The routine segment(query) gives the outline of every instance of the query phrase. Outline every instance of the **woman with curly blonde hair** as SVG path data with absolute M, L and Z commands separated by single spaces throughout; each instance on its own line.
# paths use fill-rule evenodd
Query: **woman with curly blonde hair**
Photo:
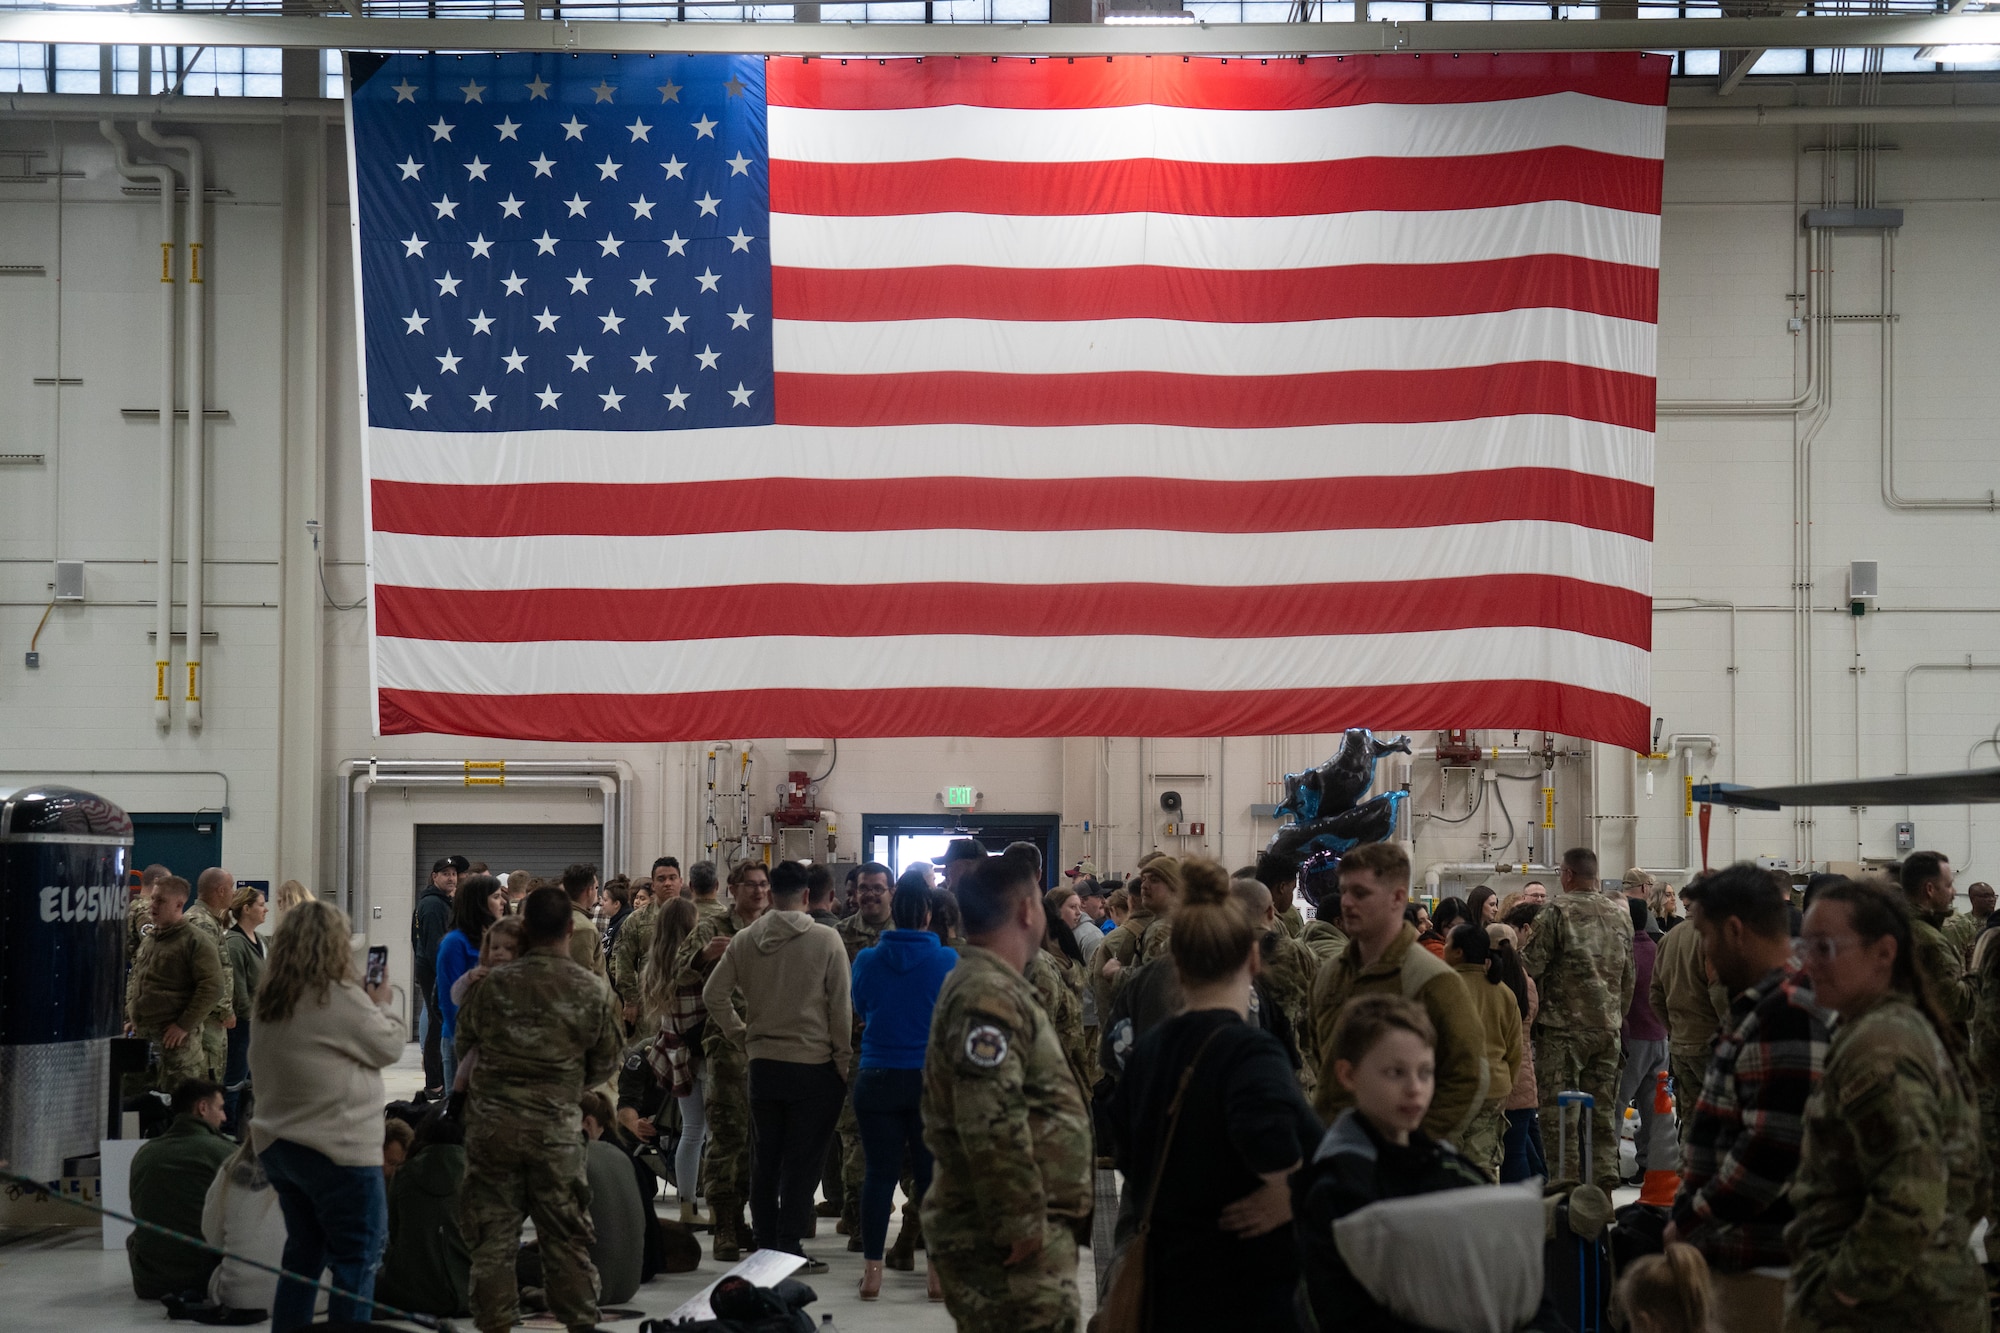
M 330 1303 L 331 1322 L 366 1322 L 371 1315 L 374 1280 L 387 1237 L 387 1206 L 382 1164 L 383 1069 L 400 1057 L 407 1035 L 387 983 L 365 989 L 357 981 L 347 916 L 326 902 L 302 900 L 286 917 L 273 938 L 256 1002 L 249 1061 L 258 1101 L 250 1132 L 260 1161 L 277 1194 L 287 1227 L 283 1268 L 315 1280 L 329 1267 L 338 1294 Z M 272 1333 L 287 1333 L 312 1323 L 315 1287 L 286 1278 L 279 1286 L 272 1313 Z

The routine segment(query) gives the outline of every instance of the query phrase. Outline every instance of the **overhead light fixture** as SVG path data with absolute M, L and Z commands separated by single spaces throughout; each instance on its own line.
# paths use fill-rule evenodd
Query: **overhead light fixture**
M 134 0 L 43 0 L 43 4 L 49 8 L 78 8 L 100 10 L 130 10 L 134 8 Z
M 1194 25 L 1199 21 L 1195 15 L 1187 11 L 1170 12 L 1164 11 L 1107 12 L 1103 20 L 1104 24 L 1111 26 L 1175 26 Z
M 1987 63 L 2000 60 L 2000 46 L 1990 45 L 1951 45 L 1934 48 L 1932 57 L 1941 63 L 1954 64 Z

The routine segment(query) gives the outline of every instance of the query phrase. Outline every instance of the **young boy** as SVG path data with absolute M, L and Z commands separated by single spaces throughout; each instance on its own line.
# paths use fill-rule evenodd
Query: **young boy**
M 1334 1031 L 1332 1073 L 1356 1100 L 1329 1128 L 1309 1167 L 1294 1177 L 1294 1212 L 1304 1259 L 1307 1292 L 1320 1327 L 1356 1333 L 1377 1333 L 1416 1328 L 1377 1301 L 1350 1268 L 1333 1236 L 1335 1221 L 1379 1201 L 1488 1184 L 1482 1170 L 1448 1144 L 1431 1139 L 1420 1128 L 1432 1100 L 1435 1079 L 1434 1030 L 1423 1007 L 1397 995 L 1360 996 L 1343 1008 Z

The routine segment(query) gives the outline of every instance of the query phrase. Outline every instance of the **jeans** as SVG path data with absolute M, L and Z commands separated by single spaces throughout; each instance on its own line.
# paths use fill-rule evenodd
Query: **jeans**
M 442 1085 L 448 1096 L 454 1085 L 458 1061 L 456 1056 L 455 1033 L 442 1036 L 440 1047 L 442 1066 Z
M 422 1060 L 426 1089 L 449 1088 L 443 1077 L 441 1042 L 442 1038 L 442 1015 L 437 999 L 435 982 L 428 984 L 418 983 L 423 1002 L 420 1025 L 422 1048 Z
M 258 1157 L 277 1195 L 287 1231 L 281 1267 L 317 1281 L 324 1270 L 331 1269 L 332 1285 L 343 1293 L 332 1295 L 327 1316 L 332 1323 L 365 1322 L 371 1318 L 376 1275 L 386 1245 L 388 1225 L 385 1182 L 381 1167 L 342 1167 L 312 1148 L 282 1139 L 274 1140 Z M 290 1333 L 313 1323 L 317 1289 L 285 1278 L 278 1284 L 271 1320 L 272 1333 Z
M 240 1131 L 239 1116 L 243 1085 L 250 1079 L 247 1058 L 250 1039 L 251 1021 L 247 1015 L 238 1015 L 235 1028 L 226 1030 L 226 1057 L 224 1078 L 225 1090 L 224 1099 L 225 1119 L 224 1132 L 233 1135 Z
M 820 1164 L 835 1129 L 847 1087 L 832 1063 L 813 1065 L 755 1058 L 748 1063 L 753 1135 L 751 1206 L 753 1233 L 757 1246 L 801 1255 L 803 1237 L 812 1231 Z
M 1655 1105 L 1658 1076 L 1669 1069 L 1668 1043 L 1664 1040 L 1627 1040 L 1625 1045 L 1616 1118 L 1622 1122 L 1625 1107 L 1636 1104 L 1640 1121 L 1634 1138 L 1637 1170 L 1677 1170 L 1679 1166 L 1679 1143 L 1672 1114 L 1655 1112 Z
M 924 1070 L 871 1068 L 859 1071 L 854 1086 L 855 1111 L 864 1152 L 865 1172 L 860 1208 L 864 1259 L 881 1261 L 895 1192 L 907 1156 L 914 1176 L 915 1202 L 920 1202 L 930 1183 L 933 1162 L 922 1136 L 921 1102 Z
M 677 1197 L 691 1204 L 698 1194 L 700 1165 L 707 1135 L 705 1102 L 701 1089 L 701 1080 L 696 1078 L 691 1094 L 677 1099 L 681 1117 L 681 1137 L 676 1150 L 674 1165 Z
M 1504 1155 L 1500 1173 L 1500 1183 L 1507 1184 L 1547 1176 L 1547 1166 L 1540 1134 L 1539 1114 L 1535 1107 L 1504 1111 L 1507 1123 Z

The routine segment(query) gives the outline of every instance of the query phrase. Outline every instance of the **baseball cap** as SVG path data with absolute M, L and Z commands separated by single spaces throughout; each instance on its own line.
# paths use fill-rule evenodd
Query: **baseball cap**
M 430 873 L 436 874 L 451 870 L 463 874 L 469 869 L 469 863 L 463 856 L 446 856 L 434 862 Z
M 1621 883 L 1626 887 L 1649 887 L 1655 882 L 1653 876 L 1646 871 L 1637 867 L 1632 867 L 1625 871 Z
M 951 841 L 942 855 L 934 859 L 937 865 L 946 866 L 959 861 L 970 860 L 984 860 L 987 854 L 984 848 L 977 840 L 970 838 L 958 838 Z

